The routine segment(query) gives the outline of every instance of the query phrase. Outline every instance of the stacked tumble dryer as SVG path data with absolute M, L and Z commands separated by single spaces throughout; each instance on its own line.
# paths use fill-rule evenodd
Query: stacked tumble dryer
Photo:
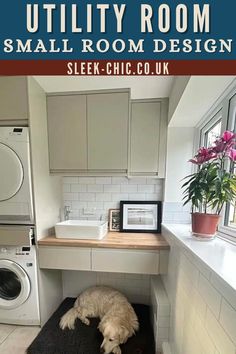
M 34 228 L 34 219 L 31 178 L 29 131 L 27 127 L 0 127 L 0 323 L 32 325 L 37 325 L 40 323 L 38 293 L 36 251 L 32 243 Z

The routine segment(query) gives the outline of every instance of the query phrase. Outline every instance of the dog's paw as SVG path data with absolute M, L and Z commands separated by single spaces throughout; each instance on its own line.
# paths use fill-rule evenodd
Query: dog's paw
M 60 321 L 59 325 L 62 330 L 65 330 L 67 328 L 71 330 L 73 330 L 75 327 L 75 321 L 72 317 L 71 319 L 67 314 L 63 316 Z
M 62 330 L 65 330 L 67 328 L 71 330 L 73 330 L 75 328 L 74 323 L 67 322 L 69 321 L 67 320 L 66 319 L 62 317 L 60 321 L 59 325 Z
M 120 347 L 118 346 L 119 347 L 115 347 L 112 352 L 114 354 L 122 354 Z
M 88 327 L 90 324 L 90 320 L 88 318 L 84 318 L 86 319 L 83 319 L 83 323 L 87 325 Z

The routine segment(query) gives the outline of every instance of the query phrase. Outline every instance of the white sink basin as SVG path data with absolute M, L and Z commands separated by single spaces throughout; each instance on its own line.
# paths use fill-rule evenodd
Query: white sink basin
M 80 239 L 102 239 L 107 233 L 108 227 L 108 223 L 104 221 L 98 221 L 78 220 L 68 220 L 56 224 L 55 227 L 56 236 L 57 238 Z

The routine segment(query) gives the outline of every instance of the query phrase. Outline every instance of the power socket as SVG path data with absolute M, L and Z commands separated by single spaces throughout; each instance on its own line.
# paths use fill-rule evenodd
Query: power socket
M 95 208 L 90 207 L 92 208 L 86 207 L 88 208 L 83 208 L 83 214 L 86 215 L 95 215 L 96 213 L 96 208 L 94 207 Z

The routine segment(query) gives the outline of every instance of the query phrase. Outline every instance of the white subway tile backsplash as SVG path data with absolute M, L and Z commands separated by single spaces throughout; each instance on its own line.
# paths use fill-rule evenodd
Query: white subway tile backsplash
M 119 202 L 111 201 L 113 202 L 106 202 L 102 203 L 104 204 L 104 210 L 107 210 L 108 212 L 108 209 L 119 209 L 120 207 L 120 206 Z
M 209 336 L 208 333 L 205 328 L 201 318 L 196 315 L 194 319 L 194 323 L 193 328 L 195 332 L 197 339 L 201 344 L 203 352 L 203 353 L 210 354 L 215 354 L 215 346 L 213 342 Z
M 211 309 L 217 319 L 219 317 L 221 302 L 221 297 L 220 293 L 216 290 L 204 276 L 200 274 L 198 286 L 198 289 L 200 294 L 210 309 Z
M 96 193 L 103 192 L 104 190 L 104 189 L 103 185 L 93 184 L 95 185 L 90 184 L 92 185 L 88 185 L 87 188 L 88 192 L 92 192 Z
M 185 254 L 182 253 L 180 257 L 180 268 L 191 283 L 196 286 L 199 278 L 199 272 L 198 270 L 188 258 Z
M 104 192 L 107 193 L 120 193 L 120 185 L 111 184 L 113 185 L 106 184 L 108 185 L 104 185 Z
M 130 193 L 128 197 L 130 201 L 139 201 L 146 200 L 146 195 L 141 193 Z
M 72 184 L 71 187 L 71 191 L 72 193 L 77 192 L 87 192 L 87 186 L 83 184 Z
M 87 207 L 88 203 L 87 202 L 77 201 L 72 201 L 71 209 L 72 207 L 73 211 L 75 209 L 79 209 L 77 210 L 82 209 L 86 207 Z
M 141 184 L 139 185 L 138 186 L 138 192 L 145 193 L 154 193 L 155 190 L 155 186 L 153 185 L 147 185 Z
M 162 184 L 163 183 L 163 179 L 151 178 L 147 178 L 147 184 L 151 184 L 155 185 L 158 184 Z
M 231 354 L 235 354 L 235 347 L 233 343 L 227 335 L 224 329 L 223 328 L 212 313 L 211 310 L 207 309 L 206 320 L 206 331 L 207 329 L 209 335 L 212 339 L 215 344 L 217 349 L 223 354 L 224 353 Z
M 141 275 L 140 276 L 136 275 L 136 281 L 135 283 L 130 279 L 125 278 L 125 274 L 121 273 L 85 272 L 67 271 L 63 271 L 63 296 L 78 296 L 79 293 L 87 288 L 87 287 L 97 285 L 105 285 L 113 287 L 124 293 L 128 298 L 131 302 L 149 304 L 149 296 L 150 290 L 149 283 L 146 283 Z
M 204 322 L 205 320 L 207 306 L 206 303 L 202 297 L 196 289 L 195 289 L 193 293 L 192 299 L 192 303 L 194 307 L 194 309 L 199 318 Z
M 124 202 L 126 199 L 126 202 L 129 198 L 129 194 L 127 193 L 121 193 L 123 194 L 119 193 L 115 193 L 113 194 L 112 195 L 112 201 L 114 201 L 118 202 L 123 200 Z
M 139 185 L 143 185 L 147 184 L 147 178 L 141 177 L 133 177 L 135 178 L 130 178 L 128 182 L 128 183 L 132 185 L 132 184 Z
M 158 184 L 154 185 L 155 192 L 159 192 L 157 193 L 163 192 L 163 184 L 161 183 L 162 184 Z
M 222 326 L 230 337 L 236 346 L 236 313 L 235 309 L 231 306 L 223 299 L 221 308 L 220 317 L 220 322 Z
M 169 334 L 169 328 L 167 327 L 158 327 L 158 334 L 160 337 L 161 338 L 168 338 Z
M 195 256 L 189 251 L 186 249 L 183 251 L 186 256 L 198 269 L 202 274 L 203 276 L 209 280 L 210 280 L 210 278 L 211 272 L 209 268 Z
M 111 194 L 109 193 L 97 193 L 96 196 L 96 201 L 101 201 L 105 202 L 113 200 L 112 199 Z
M 235 289 L 231 288 L 203 262 L 189 251 L 178 241 L 174 237 L 170 237 L 169 232 L 163 232 L 170 245 L 171 249 L 169 257 L 168 273 L 161 277 L 171 303 L 171 319 L 169 340 L 172 348 L 172 352 L 176 354 L 192 354 L 196 352 L 192 347 L 198 344 L 196 353 L 203 354 L 236 354 L 236 302 Z M 206 247 L 199 243 L 199 247 Z M 193 341 L 194 337 L 198 341 Z
M 97 177 L 96 180 L 96 184 L 101 184 L 105 185 L 108 184 L 112 184 L 112 178 L 110 177 Z
M 64 196 L 64 200 L 71 201 L 77 200 L 79 199 L 78 194 L 79 193 L 64 193 L 63 198 Z
M 231 288 L 230 285 L 227 285 L 226 282 L 217 275 L 213 273 L 212 272 L 210 280 L 213 285 L 223 296 L 234 308 L 236 311 L 236 302 L 235 289 Z
M 172 202 L 164 202 L 163 205 L 163 221 L 169 223 L 180 223 L 178 224 L 190 223 L 190 215 L 189 206 L 185 207 L 184 208 L 182 203 Z
M 69 184 L 64 183 L 63 186 L 63 191 L 64 193 L 71 192 L 71 185 Z
M 77 177 L 64 177 L 63 179 L 63 183 L 68 184 L 77 184 L 79 182 L 79 178 Z
M 160 316 L 158 322 L 159 327 L 168 327 L 169 329 L 170 321 L 170 317 L 168 316 Z
M 79 193 L 79 201 L 83 201 L 87 202 L 91 201 L 95 201 L 96 197 L 96 194 L 94 193 Z
M 136 193 L 138 190 L 138 186 L 136 185 L 121 185 L 121 193 Z
M 129 182 L 128 178 L 126 177 L 112 177 L 112 184 L 120 185 L 124 184 L 128 184 Z
M 102 213 L 106 218 L 108 214 L 108 209 L 113 208 L 117 209 L 121 206 L 119 204 L 121 200 L 134 201 L 142 201 L 149 200 L 151 201 L 162 200 L 163 190 L 163 180 L 159 179 L 152 179 L 144 177 L 129 178 L 125 177 L 112 177 L 67 177 L 63 178 L 63 191 L 64 195 L 63 197 L 64 203 L 74 203 L 70 206 L 76 211 L 76 213 L 71 216 L 77 215 L 79 209 L 79 217 L 84 218 L 91 218 L 92 216 L 84 214 L 83 209 L 87 207 L 96 209 L 96 213 L 94 213 L 94 218 L 97 217 L 98 211 Z
M 80 215 L 80 211 L 78 210 L 71 210 L 70 214 L 70 218 L 74 219 L 78 219 Z
M 104 204 L 103 202 L 99 202 L 95 201 L 97 202 L 87 202 L 87 207 L 90 208 L 94 208 L 102 210 L 104 208 Z
M 148 193 L 145 195 L 145 199 L 148 201 L 157 201 L 161 199 L 159 197 L 158 194 L 154 193 Z
M 85 185 L 91 184 L 95 184 L 96 182 L 96 181 L 95 177 L 79 177 L 78 180 L 79 183 L 82 184 L 87 184 Z

